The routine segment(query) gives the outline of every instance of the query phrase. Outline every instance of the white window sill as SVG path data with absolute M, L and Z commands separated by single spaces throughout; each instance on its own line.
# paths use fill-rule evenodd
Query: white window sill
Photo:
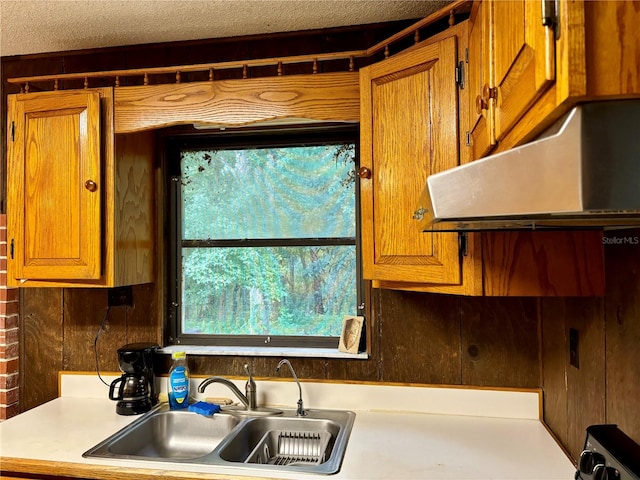
M 342 352 L 334 348 L 299 348 L 293 347 L 271 348 L 245 347 L 211 346 L 183 345 L 172 345 L 159 349 L 158 353 L 170 354 L 177 351 L 184 352 L 189 355 L 222 356 L 261 356 L 301 358 L 303 357 L 365 360 L 369 358 L 368 353 L 364 352 L 353 354 Z

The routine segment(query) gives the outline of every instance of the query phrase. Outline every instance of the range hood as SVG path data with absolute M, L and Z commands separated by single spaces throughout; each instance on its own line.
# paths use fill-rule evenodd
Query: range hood
M 588 102 L 575 107 L 533 142 L 474 162 L 429 176 L 417 210 L 414 216 L 424 231 L 448 231 L 518 229 L 618 228 L 640 226 L 640 99 Z

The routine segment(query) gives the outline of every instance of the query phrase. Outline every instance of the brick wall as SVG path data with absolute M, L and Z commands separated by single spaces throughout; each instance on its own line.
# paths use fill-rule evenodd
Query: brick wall
M 18 289 L 13 288 L 9 289 L 6 285 L 7 247 L 6 214 L 0 214 L 0 422 L 19 413 L 19 346 L 18 323 Z

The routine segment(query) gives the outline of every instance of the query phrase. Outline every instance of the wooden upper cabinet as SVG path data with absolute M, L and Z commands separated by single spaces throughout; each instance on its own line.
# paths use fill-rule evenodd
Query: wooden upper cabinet
M 503 139 L 543 93 L 553 85 L 555 80 L 555 54 L 556 44 L 553 25 L 543 26 L 541 2 L 521 0 L 482 0 L 474 2 L 470 17 L 469 53 L 470 116 L 469 129 L 472 157 L 476 159 L 486 155 L 499 141 Z
M 443 284 L 458 284 L 461 280 L 461 268 L 457 233 L 426 234 L 419 231 L 411 219 L 421 192 L 430 174 L 457 166 L 459 162 L 457 85 L 455 81 L 455 69 L 457 60 L 456 37 L 450 37 L 439 42 L 415 48 L 360 70 L 361 114 L 361 163 L 360 180 L 361 194 L 363 270 L 365 279 Z
M 101 164 L 100 95 L 96 92 L 77 92 L 10 100 L 10 110 L 13 114 L 10 123 L 12 137 L 9 141 L 9 196 L 11 200 L 9 208 L 10 249 L 14 257 L 12 273 L 15 279 L 99 279 L 101 272 Z
M 543 25 L 541 2 L 521 0 L 490 1 L 490 22 L 492 27 L 493 83 L 482 89 L 486 101 L 495 101 L 495 136 L 498 141 L 508 132 L 533 103 L 552 83 L 555 77 L 555 39 L 553 27 Z
M 482 23 L 467 29 L 470 24 L 453 27 L 440 38 L 430 39 L 428 43 L 361 70 L 361 165 L 362 261 L 365 278 L 373 280 L 373 287 L 426 292 L 480 296 L 585 296 L 602 295 L 604 290 L 604 262 L 601 233 L 563 232 L 507 232 L 458 234 L 421 232 L 412 218 L 428 175 L 467 162 L 471 157 L 458 133 L 458 124 L 475 124 L 476 131 L 487 135 L 484 150 L 492 148 L 488 137 L 491 116 L 471 109 L 476 92 L 491 74 L 483 61 L 478 71 L 474 50 L 470 47 L 468 80 L 462 89 L 454 81 L 456 63 L 464 62 L 468 35 L 480 34 L 480 38 L 488 39 L 490 4 L 483 2 L 472 9 L 471 20 L 482 18 Z M 483 49 L 481 56 L 488 58 L 489 52 Z M 472 30 L 479 25 L 485 25 L 479 30 Z
M 496 143 L 494 122 L 495 108 L 494 101 L 486 101 L 485 85 L 494 85 L 490 60 L 491 52 L 491 26 L 490 17 L 491 13 L 490 2 L 474 2 L 469 21 L 468 69 L 469 107 L 469 146 L 472 150 L 471 157 L 477 159 L 487 154 Z
M 72 91 L 62 91 L 8 95 L 7 199 L 8 285 L 13 286 L 45 286 L 68 287 L 115 286 L 153 281 L 154 221 L 154 183 L 153 158 L 154 136 L 151 132 L 115 137 L 113 133 L 113 90 L 109 88 Z
M 475 160 L 490 153 L 498 153 L 533 140 L 578 103 L 592 100 L 636 97 L 640 96 L 640 79 L 636 60 L 640 54 L 640 35 L 635 27 L 640 21 L 640 11 L 633 1 L 592 1 L 546 2 L 518 0 L 477 0 L 473 4 L 470 16 L 468 57 L 470 94 L 469 107 L 470 113 L 466 128 L 470 138 L 470 156 Z M 543 23 L 542 3 L 558 10 L 546 12 L 548 20 Z

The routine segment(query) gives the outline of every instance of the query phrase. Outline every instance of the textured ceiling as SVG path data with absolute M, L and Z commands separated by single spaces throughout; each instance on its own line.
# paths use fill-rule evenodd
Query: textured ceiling
M 450 2 L 446 0 L 190 0 L 0 0 L 0 56 L 6 56 L 162 42 L 224 37 L 355 25 L 424 17 Z

